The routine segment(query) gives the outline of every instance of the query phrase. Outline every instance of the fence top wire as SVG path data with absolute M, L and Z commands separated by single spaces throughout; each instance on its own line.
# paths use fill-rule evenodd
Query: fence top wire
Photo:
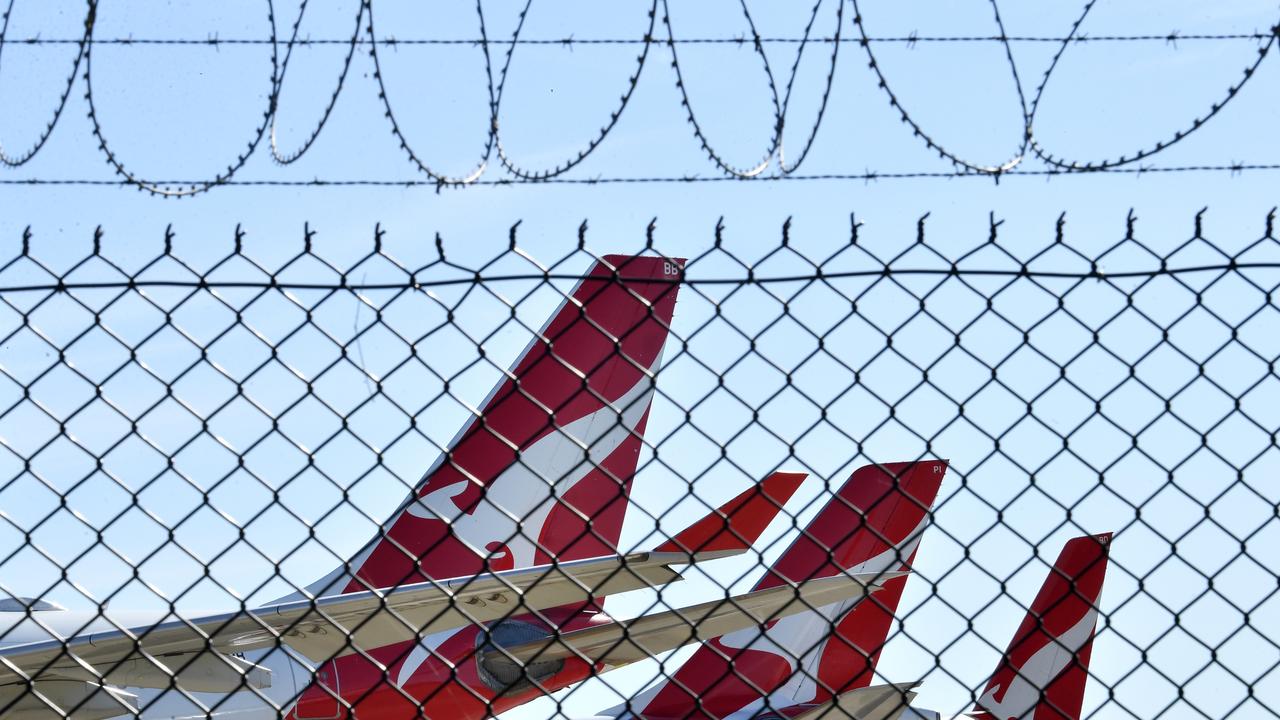
M 811 270 L 800 272 L 767 273 L 738 261 L 744 272 L 737 275 L 702 275 L 699 271 L 713 255 L 733 256 L 723 243 L 723 217 L 715 229 L 715 244 L 703 255 L 689 259 L 679 277 L 657 279 L 651 282 L 704 286 L 774 285 L 888 276 L 1026 278 L 1081 280 L 1119 280 L 1280 268 L 1280 260 L 1258 254 L 1261 248 L 1276 246 L 1276 207 L 1265 215 L 1260 237 L 1233 250 L 1217 245 L 1204 234 L 1203 221 L 1208 207 L 1195 214 L 1193 234 L 1183 243 L 1162 254 L 1135 234 L 1137 217 L 1130 211 L 1125 236 L 1096 256 L 1089 257 L 1073 247 L 1066 233 L 1067 213 L 1058 216 L 1053 242 L 1041 245 L 1013 244 L 1001 239 L 998 231 L 1003 222 L 991 214 L 986 241 L 951 256 L 930 244 L 926 231 L 928 212 L 917 220 L 916 243 L 891 258 L 876 254 L 860 237 L 861 223 L 851 214 L 847 247 L 826 259 L 811 259 L 798 252 L 791 236 L 790 217 L 780 227 L 778 249 L 801 257 Z M 238 278 L 224 274 L 215 279 L 184 266 L 168 267 L 175 277 L 163 277 L 163 272 L 130 273 L 113 264 L 119 279 L 74 279 L 82 262 L 61 273 L 45 268 L 46 281 L 0 283 L 0 293 L 159 288 L 215 288 L 370 291 L 381 290 L 426 290 L 445 287 L 535 281 L 581 281 L 581 274 L 559 269 L 571 254 L 546 266 L 531 260 L 534 270 L 509 272 L 491 270 L 496 261 L 517 251 L 521 221 L 512 225 L 492 259 L 473 267 L 458 264 L 446 254 L 446 240 L 437 233 L 434 242 L 435 258 L 418 267 L 407 266 L 383 250 L 388 233 L 376 223 L 368 253 L 355 259 L 345 270 L 325 263 L 332 281 L 303 281 L 284 276 L 296 262 L 312 254 L 310 225 L 302 232 L 303 252 L 273 271 L 255 263 L 247 271 L 258 278 Z M 9 259 L 0 265 L 0 274 L 40 251 L 34 228 L 25 227 Z M 399 279 L 369 281 L 355 277 L 357 267 L 375 257 L 389 260 Z M 848 250 L 858 250 L 862 267 L 839 267 L 831 261 Z M 1196 245 L 1209 249 L 1211 261 L 1188 261 L 1187 247 Z M 176 234 L 171 224 L 160 237 L 165 258 L 171 255 Z M 240 255 L 246 234 L 238 225 L 232 236 L 232 258 Z M 102 256 L 103 227 L 93 230 L 91 258 Z M 646 230 L 646 251 L 657 252 L 655 217 Z M 1141 251 L 1122 268 L 1112 264 L 1126 247 Z M 587 252 L 587 225 L 586 220 L 580 225 L 575 253 Z M 615 274 L 620 281 L 633 280 L 624 269 Z M 904 259 L 914 247 L 928 252 Z M 984 249 L 998 249 L 995 264 Z M 435 277 L 443 271 L 451 276 Z
M 1047 43 L 1051 44 L 1100 42 L 1113 43 L 1136 42 L 1157 42 L 1174 43 L 1182 41 L 1223 42 L 1267 39 L 1271 33 L 1259 31 L 1247 33 L 1189 33 L 1173 30 L 1163 34 L 1082 34 L 1077 36 L 1017 35 L 939 35 L 917 34 L 855 38 L 827 36 L 797 37 L 760 36 L 758 40 L 741 35 L 730 37 L 677 37 L 665 42 L 690 45 L 747 45 L 757 41 L 766 44 L 859 44 L 863 42 L 907 44 L 952 43 Z M 356 45 L 379 44 L 389 46 L 435 45 L 496 46 L 516 45 L 547 46 L 567 48 L 576 45 L 642 45 L 651 41 L 644 38 L 566 37 L 557 38 L 439 38 L 411 37 L 357 38 Z M 271 38 L 221 37 L 215 35 L 202 38 L 162 37 L 94 37 L 87 42 L 96 45 L 170 45 L 218 47 L 224 45 L 267 45 L 280 42 Z M 80 45 L 84 39 L 29 36 L 0 39 L 0 43 L 33 46 Z M 297 37 L 289 43 L 297 47 L 327 46 L 331 45 L 346 46 L 353 42 L 350 38 Z

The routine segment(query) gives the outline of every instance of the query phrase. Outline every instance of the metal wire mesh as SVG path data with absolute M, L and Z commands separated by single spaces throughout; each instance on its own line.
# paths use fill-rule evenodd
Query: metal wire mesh
M 0 715 L 55 716 L 480 717 L 493 713 L 683 717 L 901 717 L 912 696 L 951 717 L 968 709 L 1023 716 L 982 692 L 992 668 L 1029 673 L 1016 647 L 1041 632 L 1062 661 L 1031 693 L 1048 717 L 1272 717 L 1279 706 L 1276 543 L 1280 249 L 1269 217 L 1259 237 L 1209 239 L 1198 218 L 1184 242 L 1146 243 L 1131 223 L 1104 253 L 1082 254 L 1059 232 L 1032 247 L 990 235 L 962 253 L 932 245 L 922 217 L 916 239 L 885 254 L 852 227 L 847 244 L 819 253 L 789 236 L 760 259 L 721 243 L 687 261 L 650 241 L 640 256 L 660 259 L 653 274 L 568 241 L 561 257 L 532 257 L 512 238 L 479 266 L 455 262 L 442 245 L 386 236 L 336 250 L 311 243 L 248 242 L 240 231 L 224 247 L 183 245 L 169 233 L 154 254 L 94 238 L 82 251 L 43 244 L 29 231 L 0 267 L 0 582 L 10 597 L 0 620 Z M 1112 555 L 1100 601 L 1078 577 L 1048 569 L 1067 537 L 1104 534 Z M 576 333 L 611 342 L 607 361 L 638 378 L 626 393 L 594 383 L 601 370 L 567 360 L 581 341 Z M 911 467 L 943 472 L 946 477 L 913 507 L 927 521 L 900 539 L 874 517 L 912 507 Z M 529 434 L 561 441 L 558 466 L 503 429 L 502 402 L 536 416 Z M 1070 645 L 1052 613 L 1078 603 L 1098 616 L 1096 634 Z M 874 599 L 887 639 L 832 648 L 865 628 L 844 621 Z M 583 379 L 552 407 L 534 385 L 538 366 Z M 564 491 L 546 467 L 604 479 L 605 499 Z M 843 563 L 855 535 L 889 553 L 888 565 Z M 1062 674 L 1087 678 L 1082 710 L 1057 704 Z M 395 518 L 430 511 L 437 535 L 401 535 Z M 433 478 L 451 468 L 465 481 L 440 512 Z M 524 469 L 525 506 L 496 491 L 499 475 Z M 1032 603 L 1045 573 L 1071 581 L 1046 607 Z M 858 601 L 824 574 L 890 587 Z M 784 558 L 808 541 L 820 560 L 798 576 Z M 636 312 L 627 322 L 589 310 L 610 296 Z M 634 349 L 655 327 L 665 336 L 659 361 Z M 595 403 L 591 431 L 566 419 L 575 403 Z M 844 488 L 870 488 L 875 471 L 888 488 L 861 505 Z M 476 461 L 459 449 L 470 435 L 496 440 Z M 807 632 L 794 617 L 817 623 L 819 646 L 787 645 Z M 369 574 L 380 553 L 391 553 L 398 576 Z M 759 658 L 780 657 L 783 668 L 761 681 Z M 872 708 L 868 689 L 888 686 L 891 697 Z M 577 522 L 582 530 L 566 541 L 547 538 Z M 496 544 L 477 548 L 466 533 L 488 533 Z M 568 327 L 549 321 L 568 298 Z

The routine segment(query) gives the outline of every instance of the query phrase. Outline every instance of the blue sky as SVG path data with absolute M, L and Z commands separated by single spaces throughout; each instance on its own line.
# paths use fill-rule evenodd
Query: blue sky
M 1099 336 L 1120 360 L 1088 348 L 1091 337 L 1047 303 L 1069 283 L 1020 281 L 995 297 L 1007 324 L 989 315 L 963 335 L 963 347 L 991 364 L 1011 353 L 1025 331 L 1051 362 L 1021 352 L 999 366 L 1009 390 L 980 388 L 991 372 L 949 350 L 953 334 L 982 312 L 974 303 L 1004 281 L 944 282 L 926 301 L 936 320 L 917 318 L 895 333 L 895 348 L 918 364 L 937 361 L 934 390 L 909 391 L 921 374 L 884 350 L 883 331 L 897 326 L 939 278 L 748 288 L 721 301 L 725 318 L 757 333 L 787 305 L 795 318 L 763 333 L 750 360 L 742 336 L 719 321 L 702 328 L 726 287 L 686 288 L 673 329 L 726 384 L 693 417 L 712 442 L 679 425 L 679 409 L 714 391 L 712 374 L 683 357 L 664 368 L 650 435 L 673 469 L 648 465 L 636 481 L 637 506 L 660 516 L 686 488 L 713 505 L 779 465 L 813 473 L 793 509 L 813 513 L 823 482 L 840 483 L 857 464 L 919 456 L 923 431 L 955 467 L 903 608 L 907 635 L 891 644 L 881 668 L 888 680 L 926 679 L 920 704 L 958 712 L 985 679 L 1045 571 L 1031 553 L 1050 559 L 1069 535 L 1120 528 L 1104 602 L 1111 624 L 1098 638 L 1087 710 L 1115 697 L 1101 714 L 1154 716 L 1186 682 L 1187 701 L 1167 716 L 1224 715 L 1256 687 L 1236 717 L 1263 717 L 1280 700 L 1273 637 L 1280 626 L 1273 589 L 1277 452 L 1264 429 L 1276 427 L 1276 309 L 1240 276 L 1154 280 L 1134 295 L 1136 307 L 1172 329 L 1167 343 L 1138 366 L 1156 394 L 1181 391 L 1162 420 L 1163 401 L 1127 382 L 1128 366 L 1161 340 L 1130 311 Z M 547 264 L 572 253 L 584 218 L 590 250 L 640 251 L 650 218 L 663 253 L 695 257 L 709 251 L 722 216 L 724 246 L 693 268 L 694 277 L 732 277 L 776 248 L 786 217 L 795 253 L 824 259 L 848 244 L 851 212 L 861 221 L 860 244 L 881 259 L 909 250 L 924 212 L 929 245 L 957 257 L 987 240 L 989 212 L 1001 221 L 1000 242 L 1023 258 L 1052 243 L 1056 217 L 1066 212 L 1065 240 L 1092 258 L 1121 240 L 1132 208 L 1137 239 L 1165 254 L 1187 241 L 1202 207 L 1204 237 L 1235 253 L 1262 236 L 1267 211 L 1279 203 L 1274 170 L 1178 174 L 677 184 L 366 188 L 228 187 L 174 201 L 116 187 L 0 185 L 0 255 L 13 257 L 29 224 L 34 257 L 65 270 L 85 255 L 100 224 L 104 253 L 131 269 L 155 257 L 171 224 L 177 254 L 206 269 L 230 252 L 237 223 L 248 255 L 274 268 L 302 249 L 305 222 L 318 252 L 345 269 L 369 252 L 379 222 L 387 251 L 412 268 L 431 261 L 438 232 L 450 259 L 476 267 L 501 252 L 517 220 L 519 246 Z M 145 179 L 207 179 L 244 151 L 262 119 L 271 78 L 269 45 L 99 46 L 92 53 L 95 114 L 115 156 Z M 1257 40 L 1074 44 L 1062 57 L 1037 114 L 1036 134 L 1053 153 L 1085 161 L 1117 157 L 1168 139 L 1222 98 L 1257 54 Z M 315 454 L 329 480 L 308 472 L 281 493 L 303 519 L 319 518 L 350 485 L 355 505 L 319 524 L 320 538 L 340 555 L 353 551 L 414 482 L 464 416 L 459 402 L 425 403 L 438 392 L 424 371 L 387 378 L 395 399 L 418 412 L 426 437 L 399 437 L 409 419 L 379 397 L 358 414 L 359 439 L 343 436 Z M 518 47 L 499 114 L 505 152 L 520 167 L 547 168 L 578 152 L 609 118 L 636 67 L 637 44 Z M 1019 100 L 1000 44 L 874 45 L 889 85 L 922 128 L 957 156 L 998 165 L 1019 149 Z M 378 56 L 392 106 L 413 152 L 447 175 L 469 173 L 484 147 L 489 114 L 482 56 L 475 46 L 400 46 Z M 202 503 L 194 486 L 217 483 L 234 457 L 264 432 L 261 416 L 240 404 L 213 414 L 264 345 L 238 330 L 210 351 L 215 360 L 174 387 L 193 411 L 157 409 L 139 431 L 163 449 L 180 447 L 209 412 L 211 433 L 180 453 L 180 469 L 139 496 L 141 506 L 171 524 Z M 842 45 L 825 117 L 799 174 L 950 171 L 891 110 L 858 45 Z M 296 164 L 274 165 L 265 138 L 235 177 L 241 180 L 422 179 L 389 130 L 368 55 L 359 50 L 325 129 Z M 718 176 L 684 118 L 667 47 L 653 46 L 627 108 L 605 141 L 565 178 Z M 710 144 L 730 165 L 753 166 L 768 151 L 774 118 L 760 58 L 747 44 L 678 47 L 691 104 Z M 227 520 L 200 511 L 177 536 L 194 558 L 169 545 L 145 565 L 144 578 L 169 598 L 183 592 L 213 556 L 216 579 L 246 596 L 270 573 L 270 564 L 235 542 L 237 530 L 271 500 L 259 481 L 235 475 L 210 495 Z M 1278 164 L 1275 58 L 1270 56 L 1236 98 L 1199 131 L 1147 161 L 1150 166 Z M 95 474 L 68 497 L 83 523 L 60 511 L 33 536 L 54 561 L 23 551 L 0 566 L 6 589 L 35 594 L 57 583 L 56 565 L 95 543 L 94 531 L 128 505 L 117 482 Z M 1 143 L 11 156 L 37 138 L 64 87 L 74 47 L 5 45 L 0 70 Z M 1130 4 L 1101 2 L 1081 27 L 1088 35 L 1264 32 L 1277 22 L 1275 4 L 1254 2 Z M 316 324 L 341 340 L 371 322 L 377 307 L 399 328 L 421 328 L 443 312 L 427 298 L 320 296 L 264 297 L 244 312 L 246 325 L 275 342 L 314 304 Z M 143 10 L 105 4 L 98 9 L 97 37 L 267 38 L 265 3 L 171 3 Z M 79 78 L 45 147 L 27 166 L 0 169 L 0 179 L 115 179 L 97 146 Z M 282 87 L 276 132 L 282 153 L 302 144 L 331 98 L 345 46 L 297 47 Z M 53 495 L 93 469 L 64 439 L 22 472 L 17 454 L 5 457 L 0 509 L 19 526 L 56 508 Z M 989 2 L 859 3 L 871 36 L 995 34 Z M 645 31 L 648 3 L 616 7 L 577 2 L 531 8 L 522 38 L 637 38 Z M 341 409 L 367 400 L 371 384 L 405 348 L 393 336 L 363 335 L 357 360 L 314 379 L 317 394 Z M 373 3 L 379 38 L 475 38 L 474 5 L 427 15 L 406 3 Z M 830 47 L 807 48 L 787 117 L 787 157 L 805 142 L 823 90 Z M 749 32 L 736 2 L 671 3 L 676 37 L 735 37 Z M 7 37 L 74 37 L 84 9 L 78 2 L 16 3 Z M 1010 35 L 1062 36 L 1081 11 L 1077 3 L 1000 6 Z M 1094 328 L 1121 311 L 1137 280 L 1070 288 L 1068 309 Z M 500 328 L 505 304 L 491 294 L 438 291 L 472 339 Z M 284 558 L 306 534 L 302 524 L 274 511 L 249 524 L 248 539 L 271 559 Z M 130 559 L 164 546 L 166 535 L 135 509 L 103 538 Z M 25 330 L 5 343 L 0 366 L 21 383 L 58 359 Z M 128 567 L 99 550 L 75 565 L 70 576 L 96 598 L 128 582 Z M 0 423 L 6 445 L 30 453 L 58 425 L 29 403 Z M 757 567 L 753 560 L 723 563 L 664 595 L 669 603 L 694 602 Z M 31 317 L 53 344 L 70 342 L 91 316 L 63 297 Z M 207 343 L 233 313 L 205 295 L 174 313 L 174 324 Z M 813 6 L 748 5 L 762 36 L 799 37 Z M 122 336 L 143 339 L 163 316 L 135 295 L 102 316 Z M 349 38 L 355 4 L 309 7 L 299 36 Z M 245 393 L 267 408 L 287 408 L 300 386 L 278 367 L 246 383 Z M 91 396 L 60 369 L 32 392 L 55 418 Z M 473 340 L 446 332 L 430 337 L 430 366 L 449 374 L 476 357 Z M 268 485 L 292 475 L 302 455 L 276 439 L 248 456 Z M 89 449 L 103 447 L 129 424 L 105 412 L 68 421 L 68 434 Z M 283 362 L 309 378 L 337 351 L 314 336 L 282 344 Z M 192 343 L 169 335 L 149 341 L 143 361 L 161 376 L 190 362 Z M 155 452 L 132 443 L 114 453 L 110 470 L 128 487 L 154 474 Z M 126 412 L 158 399 L 157 383 L 131 371 L 103 389 Z M 91 376 L 123 362 L 109 341 L 97 338 L 68 351 L 69 363 Z M 1020 41 L 1012 51 L 1030 97 L 1057 45 Z M 284 565 L 290 580 L 307 583 L 340 559 L 308 545 Z M 581 716 L 617 700 L 596 681 L 568 694 L 564 711 Z M 501 366 L 525 344 L 522 330 L 509 325 L 490 336 L 485 351 Z M 321 411 L 292 413 L 290 434 L 306 446 L 332 424 Z M 485 3 L 488 37 L 510 38 L 519 4 Z M 459 378 L 458 398 L 478 402 L 498 372 L 482 365 Z M 764 45 L 781 92 L 795 58 L 795 44 Z M 1103 259 L 1108 271 L 1150 267 L 1153 259 L 1126 245 Z M 536 328 L 556 302 L 545 288 L 519 307 L 524 322 Z M 650 680 L 658 666 L 644 663 L 608 679 L 626 692 Z M 10 333 L 37 296 L 8 294 L 3 327 Z M 183 596 L 186 607 L 210 607 L 230 600 L 217 588 L 201 586 Z M 1220 644 L 1243 623 L 1231 604 L 1250 609 L 1254 628 L 1226 640 L 1215 663 L 1197 639 Z M 1192 308 L 1198 289 L 1211 309 L 1243 329 L 1234 345 L 1219 322 Z M 24 260 L 0 273 L 6 286 L 45 277 Z M 768 260 L 760 272 L 782 276 L 807 267 L 796 255 Z M 674 531 L 699 513 L 694 502 L 667 513 L 659 526 Z M 1218 261 L 1202 242 L 1182 251 L 1174 265 Z M 133 584 L 114 604 L 156 604 L 156 593 Z M 873 267 L 861 249 L 845 249 L 831 267 Z M 837 6 L 823 3 L 813 32 L 830 36 Z M 626 537 L 641 547 L 653 525 L 637 513 Z M 815 341 L 798 326 L 829 331 L 826 353 L 807 360 Z M 91 600 L 63 584 L 49 596 L 82 607 Z M 366 262 L 351 277 L 396 277 L 387 266 Z M 21 531 L 0 529 L 5 555 L 23 545 Z M 368 474 L 369 445 L 386 450 L 386 467 Z M 276 6 L 278 30 L 288 34 L 298 10 Z M 939 429 L 975 391 L 965 408 L 972 424 Z M 888 410 L 869 393 L 900 402 L 897 420 L 880 428 Z M 971 268 L 1008 261 L 987 250 L 967 260 Z M 746 430 L 720 463 L 714 443 Z M 805 435 L 819 405 L 829 405 L 830 421 Z M 1085 421 L 1105 392 L 1108 423 Z M 788 370 L 796 387 L 765 403 Z M 513 283 L 493 289 L 508 300 L 531 290 Z M 640 612 L 650 599 L 632 597 L 613 611 Z M 493 155 L 484 180 L 510 178 Z M 554 708 L 544 702 L 518 712 L 533 719 Z M 241 265 L 221 269 L 225 277 L 256 277 Z M 328 277 L 316 267 L 294 267 L 296 277 Z M 996 455 L 988 437 L 1013 426 Z M 1067 365 L 1076 389 L 1061 382 L 1054 362 Z M 989 505 L 1010 505 L 1001 530 Z M 1276 287 L 1275 275 L 1249 275 L 1263 289 Z M 917 250 L 903 266 L 937 264 Z M 1040 262 L 1076 269 L 1057 251 Z M 87 292 L 76 297 L 93 308 L 108 297 Z M 150 298 L 167 308 L 180 298 L 159 291 Z M 222 293 L 231 306 L 249 303 L 244 293 Z M 5 407 L 22 393 L 5 380 Z M 1010 579 L 1007 598 L 987 575 Z M 855 389 L 843 365 L 864 370 Z M 112 277 L 95 264 L 78 277 Z M 1075 456 L 1058 452 L 1069 429 Z M 846 5 L 844 37 L 857 34 Z M 856 318 L 843 297 L 860 296 Z M 1184 627 L 1165 636 L 1177 611 Z M 1243 394 L 1241 413 L 1223 401 Z M 495 270 L 523 267 L 509 256 Z M 562 267 L 586 269 L 585 255 Z

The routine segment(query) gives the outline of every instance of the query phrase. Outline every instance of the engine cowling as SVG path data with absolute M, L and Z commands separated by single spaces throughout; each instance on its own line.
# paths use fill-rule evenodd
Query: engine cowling
M 553 634 L 548 628 L 533 623 L 520 620 L 502 620 L 477 635 L 475 660 L 479 677 L 484 684 L 500 696 L 520 692 L 554 676 L 564 668 L 564 659 L 537 660 L 524 664 L 517 662 L 500 651 L 502 647 L 516 645 L 549 637 Z

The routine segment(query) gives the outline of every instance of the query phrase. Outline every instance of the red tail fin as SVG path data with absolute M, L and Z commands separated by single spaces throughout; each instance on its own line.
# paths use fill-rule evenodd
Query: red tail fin
M 1105 576 L 1111 533 L 1075 538 L 1066 544 L 978 702 L 976 716 L 1001 720 L 1076 720 L 1080 717 L 1101 592 Z
M 533 341 L 378 536 L 342 572 L 319 583 L 332 591 L 382 587 L 529 565 L 615 553 L 653 393 L 654 377 L 674 310 L 683 260 L 609 255 L 597 262 Z
M 824 694 L 824 684 L 842 688 L 849 683 L 847 672 L 860 673 L 867 659 L 860 654 L 859 664 L 849 668 L 825 661 L 829 653 L 844 657 L 830 642 L 834 621 L 849 612 L 850 603 L 842 603 L 785 618 L 772 624 L 764 633 L 757 629 L 722 636 L 703 645 L 672 677 L 642 694 L 629 705 L 636 714 L 650 718 L 721 718 L 768 698 L 775 707 L 811 702 Z M 756 590 L 847 572 L 898 571 L 915 552 L 947 465 L 940 460 L 863 467 L 858 469 L 757 585 Z

